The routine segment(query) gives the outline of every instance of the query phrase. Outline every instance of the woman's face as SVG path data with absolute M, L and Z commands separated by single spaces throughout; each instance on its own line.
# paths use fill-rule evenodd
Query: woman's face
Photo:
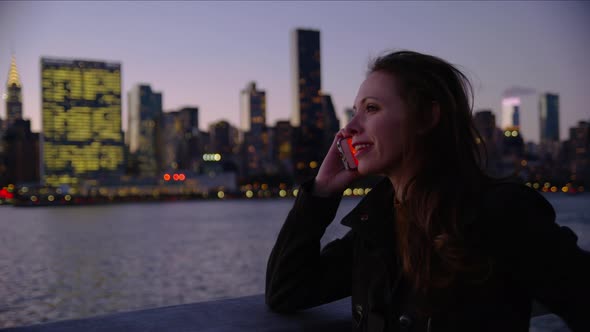
M 393 76 L 383 72 L 372 72 L 361 85 L 357 94 L 354 105 L 355 115 L 345 128 L 346 132 L 353 137 L 352 142 L 356 150 L 356 157 L 358 161 L 358 172 L 364 175 L 373 174 L 392 176 L 399 174 L 402 158 L 402 154 L 404 141 L 403 136 L 403 130 L 405 126 L 407 114 L 407 107 L 398 95 L 397 84 Z

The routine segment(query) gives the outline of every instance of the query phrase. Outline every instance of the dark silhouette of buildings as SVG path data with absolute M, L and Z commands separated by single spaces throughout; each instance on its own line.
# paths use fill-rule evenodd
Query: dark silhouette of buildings
M 149 85 L 143 84 L 138 84 L 128 92 L 128 131 L 126 137 L 126 143 L 129 147 L 130 157 L 132 161 L 137 164 L 132 168 L 136 168 L 139 176 L 153 177 L 158 176 L 162 169 L 161 152 L 162 145 L 160 136 L 161 132 L 162 102 L 162 94 L 153 91 Z
M 243 160 L 242 171 L 243 175 L 248 176 L 257 176 L 271 172 L 269 131 L 266 125 L 266 91 L 258 90 L 255 82 L 250 82 L 246 88 L 240 92 L 240 115 L 241 121 L 240 125 L 241 143 L 241 156 Z
M 297 29 L 292 32 L 291 41 L 291 53 L 294 106 L 291 122 L 296 129 L 293 156 L 295 168 L 295 176 L 298 181 L 316 173 L 319 164 L 323 158 L 323 146 L 325 131 L 325 118 L 322 106 L 321 91 L 321 64 L 320 41 L 320 31 Z

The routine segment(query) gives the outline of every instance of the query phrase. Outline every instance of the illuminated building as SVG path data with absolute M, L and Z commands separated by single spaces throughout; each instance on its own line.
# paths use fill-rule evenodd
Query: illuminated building
M 317 170 L 309 166 L 323 161 L 324 152 L 322 147 L 324 139 L 325 121 L 321 96 L 321 64 L 320 41 L 320 31 L 297 29 L 291 32 L 291 57 L 293 97 L 294 102 L 291 123 L 296 129 L 295 147 L 293 154 L 296 178 L 300 180 L 315 173 Z
M 134 156 L 134 160 L 136 160 L 138 172 L 140 176 L 155 176 L 159 175 L 160 169 L 160 148 L 161 144 L 159 144 L 160 119 L 162 115 L 162 94 L 154 92 L 149 85 L 141 85 L 137 84 L 128 94 L 128 132 L 126 137 L 130 154 Z
M 514 127 L 519 128 L 520 126 L 520 116 L 521 99 L 518 97 L 507 97 L 502 100 L 502 118 L 501 129 L 505 129 L 509 127 L 514 129 Z
M 266 96 L 265 91 L 257 90 L 255 82 L 250 82 L 245 89 L 240 92 L 240 109 L 241 119 L 240 130 L 242 135 L 242 139 L 244 170 L 247 175 L 257 175 L 265 173 L 265 167 L 269 162 L 269 135 L 266 125 Z
M 198 171 L 201 160 L 202 152 L 201 135 L 198 128 L 199 124 L 198 119 L 199 109 L 196 107 L 185 107 L 178 111 L 168 112 L 163 113 L 163 119 L 162 124 L 163 132 L 162 136 L 164 141 L 161 145 L 163 154 L 163 170 L 174 170 L 178 169 L 183 170 Z
M 540 96 L 539 105 L 540 135 L 541 154 L 545 156 L 549 156 L 553 159 L 556 159 L 559 152 L 560 143 L 559 142 L 559 97 L 557 94 L 545 93 Z
M 278 169 L 279 173 L 291 175 L 293 174 L 292 156 L 293 144 L 293 127 L 289 121 L 277 121 L 273 131 L 273 142 L 272 144 L 273 158 L 279 165 Z
M 121 125 L 121 65 L 118 63 L 50 58 L 41 58 L 42 111 L 42 179 L 45 184 L 51 186 L 76 186 L 81 179 L 96 179 L 121 175 L 124 169 L 124 146 Z
M 5 128 L 9 128 L 16 120 L 22 119 L 22 95 L 21 88 L 22 88 L 19 75 L 16 64 L 15 56 L 12 56 L 11 61 L 7 82 L 5 99 L 6 97 L 6 117 Z

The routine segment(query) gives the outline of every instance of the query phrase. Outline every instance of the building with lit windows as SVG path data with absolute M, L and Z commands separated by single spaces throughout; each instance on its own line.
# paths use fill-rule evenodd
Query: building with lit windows
M 138 175 L 143 176 L 158 176 L 160 172 L 161 158 L 159 139 L 160 141 L 160 121 L 162 114 L 162 94 L 153 91 L 149 85 L 139 84 L 132 88 L 128 93 L 128 132 L 126 136 L 127 143 L 129 147 L 129 152 L 133 159 L 137 164 Z
M 241 140 L 242 142 L 243 169 L 246 175 L 259 175 L 265 173 L 265 169 L 269 162 L 269 135 L 266 124 L 266 95 L 265 91 L 257 89 L 255 82 L 250 82 L 240 94 L 240 132 L 242 136 Z
M 163 164 L 162 168 L 167 171 L 170 170 L 183 170 L 197 172 L 202 161 L 202 149 L 201 134 L 198 128 L 199 124 L 198 118 L 199 110 L 197 107 L 186 107 L 177 111 L 165 112 L 163 116 L 162 126 L 163 130 L 163 141 L 161 145 L 163 154 Z
M 12 56 L 11 61 L 7 82 L 6 89 L 6 120 L 4 124 L 5 128 L 9 128 L 16 120 L 22 119 L 22 93 L 21 88 L 22 88 L 20 79 L 16 64 L 15 56 Z
M 559 95 L 549 93 L 545 93 L 540 96 L 539 103 L 540 136 L 541 155 L 548 156 L 555 160 L 559 152 L 560 143 L 559 142 Z
M 514 128 L 514 127 L 519 128 L 520 126 L 520 116 L 521 99 L 518 97 L 507 97 L 502 100 L 502 108 L 501 129 Z
M 292 175 L 293 173 L 292 155 L 293 147 L 293 127 L 289 121 L 277 121 L 273 130 L 272 141 L 272 151 L 273 159 L 278 165 L 278 170 L 279 174 Z
M 324 139 L 325 119 L 322 105 L 321 90 L 321 64 L 320 41 L 320 31 L 297 29 L 291 32 L 291 57 L 293 97 L 293 111 L 291 119 L 292 126 L 297 128 L 293 154 L 296 179 L 300 180 L 313 174 L 317 171 L 317 166 L 324 156 L 322 147 Z
M 120 63 L 52 58 L 41 58 L 42 111 L 42 180 L 45 185 L 56 187 L 76 187 L 81 179 L 99 179 L 122 175 L 125 166 L 121 111 L 121 67 Z

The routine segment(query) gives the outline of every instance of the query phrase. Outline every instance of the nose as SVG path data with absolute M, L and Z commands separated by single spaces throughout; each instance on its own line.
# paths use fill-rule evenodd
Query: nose
M 361 131 L 362 128 L 359 120 L 360 120 L 358 115 L 353 117 L 352 117 L 351 121 L 343 128 L 344 134 L 347 136 L 353 136 L 358 135 Z

